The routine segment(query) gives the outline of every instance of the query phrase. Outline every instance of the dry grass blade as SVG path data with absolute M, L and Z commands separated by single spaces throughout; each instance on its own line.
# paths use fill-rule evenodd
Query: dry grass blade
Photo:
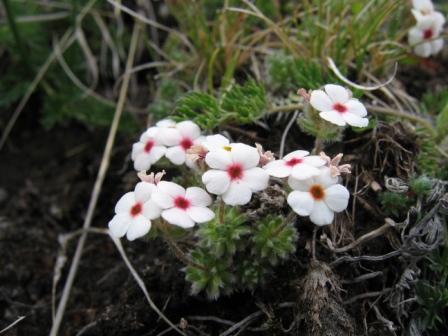
M 5 328 L 0 331 L 0 334 L 2 334 L 9 330 L 19 323 L 24 319 L 27 317 L 25 316 L 19 316 L 17 320 L 12 323 Z
M 110 235 L 110 236 L 118 250 L 125 263 L 133 277 L 143 292 L 148 302 L 151 307 L 169 326 L 180 334 L 185 336 L 185 333 L 183 332 L 166 317 L 155 304 L 152 300 L 146 287 L 143 281 L 134 268 L 127 257 L 127 256 L 119 239 L 115 238 Z
M 85 230 L 90 227 L 94 212 L 109 164 L 112 150 L 120 119 L 124 108 L 131 75 L 129 73 L 124 79 L 116 109 L 104 151 L 101 163 L 92 193 L 83 227 Z M 60 327 L 66 306 L 77 271 L 88 232 L 84 232 L 79 239 L 69 272 L 58 307 L 53 325 L 50 332 L 49 336 L 56 336 Z M 140 28 L 138 23 L 135 23 L 132 35 L 126 66 L 126 71 L 132 68 L 136 52 Z

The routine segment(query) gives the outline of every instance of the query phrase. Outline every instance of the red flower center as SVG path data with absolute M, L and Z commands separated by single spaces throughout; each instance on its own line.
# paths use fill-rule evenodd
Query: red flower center
M 309 190 L 310 193 L 315 200 L 322 200 L 325 195 L 325 193 L 323 189 L 320 185 L 313 185 Z
M 433 36 L 433 31 L 430 27 L 429 29 L 427 29 L 423 31 L 423 35 L 424 39 L 431 39 Z
M 347 107 L 345 105 L 338 103 L 337 103 L 333 105 L 333 109 L 342 114 L 343 112 L 344 114 L 347 110 Z
M 134 204 L 130 210 L 130 213 L 132 217 L 134 217 L 138 215 L 142 212 L 142 207 L 141 203 L 138 203 Z
M 237 180 L 242 178 L 243 176 L 243 169 L 241 165 L 235 163 L 227 167 L 227 172 L 231 180 Z
M 148 140 L 145 145 L 144 150 L 147 153 L 149 153 L 153 147 L 154 145 L 154 141 L 152 140 Z
M 302 163 L 303 160 L 300 158 L 290 158 L 292 159 L 285 161 L 286 165 L 292 167 L 298 164 Z
M 174 199 L 174 203 L 175 207 L 179 208 L 180 209 L 185 210 L 189 208 L 190 206 L 190 201 L 187 199 L 181 196 L 179 196 Z
M 189 149 L 193 145 L 193 141 L 189 138 L 184 138 L 180 143 L 180 145 L 185 151 Z

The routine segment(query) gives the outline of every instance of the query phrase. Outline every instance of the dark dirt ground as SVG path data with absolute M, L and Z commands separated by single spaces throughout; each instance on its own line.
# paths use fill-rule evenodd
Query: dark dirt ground
M 67 260 L 56 292 L 58 301 L 78 236 L 68 241 L 64 254 L 60 242 L 62 235 L 75 231 L 81 227 L 101 158 L 108 129 L 89 129 L 75 122 L 46 131 L 40 126 L 39 115 L 30 109 L 23 113 L 1 155 L 0 164 L 0 329 L 15 321 L 18 316 L 27 316 L 6 335 L 48 335 L 52 319 L 52 286 L 55 265 L 58 255 L 67 255 Z M 144 280 L 154 301 L 175 324 L 185 317 L 192 329 L 199 328 L 204 335 L 214 335 L 230 327 L 214 321 L 202 322 L 196 321 L 190 316 L 213 316 L 236 322 L 255 312 L 262 311 L 261 318 L 250 327 L 261 327 L 256 334 L 267 335 L 282 335 L 300 311 L 295 307 L 278 308 L 276 304 L 297 302 L 300 294 L 293 279 L 302 277 L 307 266 L 302 263 L 309 257 L 304 245 L 311 234 L 311 226 L 305 223 L 299 228 L 301 233 L 296 254 L 288 264 L 280 266 L 263 287 L 254 293 L 239 293 L 212 303 L 202 296 L 191 297 L 181 269 L 183 265 L 171 254 L 167 246 L 160 240 L 139 240 L 131 244 L 123 240 L 128 256 Z M 129 273 L 109 237 L 90 233 L 65 315 L 60 335 L 76 335 L 81 331 L 82 335 L 157 335 L 168 327 L 149 307 L 136 283 Z M 112 215 L 114 204 L 124 192 L 132 189 L 137 179 L 131 167 L 129 155 L 133 137 L 120 134 L 116 140 L 111 163 L 99 200 L 92 226 L 104 229 Z M 271 141 L 269 148 L 277 150 L 282 128 L 278 127 L 274 134 L 258 130 L 257 136 Z M 375 218 L 369 213 L 360 214 L 359 220 L 369 222 L 353 231 L 363 231 L 381 225 L 380 218 Z M 292 129 L 290 143 L 312 148 L 312 139 Z M 370 254 L 387 253 L 389 246 L 372 244 L 369 249 Z M 364 307 L 355 306 L 348 311 L 350 315 L 365 314 Z M 383 279 L 384 282 L 370 283 L 370 290 L 379 289 L 392 279 Z M 371 163 L 372 156 L 365 151 L 365 161 Z M 349 277 L 354 275 L 348 269 L 340 271 Z M 420 91 L 419 84 L 413 83 L 411 90 Z M 389 267 L 390 263 L 379 263 L 376 268 Z M 358 147 L 356 141 L 345 146 Z M 411 82 L 405 71 L 401 76 Z M 359 330 L 359 322 L 355 322 L 354 328 Z M 248 330 L 241 335 L 256 333 Z M 407 143 L 410 150 L 414 151 L 411 143 Z M 365 289 L 359 284 L 359 292 Z M 425 71 L 429 77 L 435 75 Z

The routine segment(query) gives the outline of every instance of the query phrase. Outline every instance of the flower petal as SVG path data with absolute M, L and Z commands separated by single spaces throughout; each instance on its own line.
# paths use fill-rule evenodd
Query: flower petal
M 313 183 L 315 182 L 313 178 L 305 180 L 300 180 L 296 179 L 291 176 L 288 179 L 288 183 L 291 188 L 295 190 L 307 192 Z
M 162 218 L 166 220 L 168 223 L 184 228 L 190 228 L 194 226 L 195 224 L 193 220 L 188 216 L 186 212 L 177 208 L 170 208 L 172 209 L 164 210 L 162 213 Z
M 158 121 L 156 124 L 156 126 L 165 128 L 168 127 L 174 127 L 176 126 L 176 122 L 170 119 L 165 119 Z
M 322 90 L 313 90 L 311 94 L 310 100 L 310 104 L 311 104 L 313 108 L 319 111 L 327 111 L 332 109 L 333 103 L 327 94 Z
M 412 0 L 412 4 L 414 8 L 420 11 L 433 11 L 434 9 L 433 5 L 431 1 L 432 0 Z
M 228 146 L 230 142 L 227 138 L 220 134 L 215 134 L 217 135 L 211 135 L 206 137 L 204 142 L 202 143 L 204 147 L 210 151 L 213 150 L 221 148 L 225 146 Z
M 303 163 L 295 165 L 292 170 L 291 175 L 294 179 L 301 180 L 309 179 L 310 178 L 316 176 L 320 174 L 320 172 L 319 168 Z
M 345 105 L 349 111 L 346 112 L 354 114 L 360 117 L 364 117 L 367 115 L 367 111 L 365 107 L 359 100 L 355 99 L 350 99 Z
M 149 155 L 151 160 L 151 164 L 153 164 L 159 160 L 161 159 L 161 158 L 165 153 L 167 149 L 163 146 L 154 146 L 150 152 Z
M 282 158 L 283 160 L 287 161 L 291 159 L 296 158 L 302 159 L 310 154 L 308 151 L 302 150 L 297 150 L 288 154 Z
M 332 210 L 327 206 L 325 202 L 321 201 L 314 201 L 314 206 L 310 215 L 310 220 L 315 224 L 319 226 L 327 225 L 331 224 L 334 218 L 334 214 Z
M 367 126 L 369 122 L 367 118 L 363 118 L 355 114 L 353 114 L 348 112 L 343 114 L 342 115 L 343 119 L 350 125 L 356 127 L 365 127 Z
M 159 207 L 163 209 L 165 209 L 172 208 L 174 205 L 174 201 L 173 197 L 167 194 L 160 191 L 158 191 L 154 193 L 153 192 L 151 200 Z
M 162 128 L 159 135 L 161 141 L 163 145 L 168 146 L 174 146 L 179 144 L 182 138 L 182 137 L 179 131 L 175 128 Z
M 185 190 L 187 191 L 186 192 L 185 197 L 190 201 L 193 206 L 199 206 L 204 207 L 208 206 L 212 203 L 212 199 L 210 195 L 204 190 L 202 188 L 196 187 L 190 187 Z
M 146 182 L 138 182 L 135 188 L 134 195 L 136 201 L 139 202 L 144 203 L 150 200 L 152 193 L 156 190 L 156 186 L 154 184 Z
M 247 184 L 241 181 L 236 181 L 231 183 L 227 191 L 223 195 L 222 193 L 222 198 L 225 203 L 229 205 L 242 205 L 246 204 L 250 201 L 252 194 L 251 190 Z
M 186 159 L 186 155 L 184 150 L 183 150 L 181 146 L 175 146 L 167 149 L 165 155 L 173 164 L 178 165 L 184 164 Z
M 422 31 L 416 27 L 413 27 L 409 30 L 408 35 L 408 43 L 412 46 L 419 43 L 423 40 Z
M 255 167 L 244 171 L 244 175 L 242 179 L 243 182 L 247 183 L 247 184 L 252 191 L 255 192 L 263 190 L 267 188 L 269 180 L 269 176 L 267 172 L 263 169 L 259 167 Z
M 185 189 L 181 186 L 173 182 L 165 181 L 161 181 L 157 184 L 157 188 L 162 192 L 172 197 L 183 196 L 185 196 Z
M 347 102 L 350 98 L 348 90 L 342 86 L 333 84 L 328 84 L 326 85 L 325 86 L 325 90 L 328 95 L 333 102 L 334 103 L 339 103 L 343 104 Z
M 134 169 L 137 171 L 146 171 L 150 169 L 151 165 L 151 160 L 150 156 L 146 153 L 142 152 L 136 156 L 134 162 Z
M 339 126 L 344 126 L 347 124 L 346 123 L 339 112 L 332 110 L 330 111 L 328 111 L 320 112 L 319 115 L 321 118 L 331 123 L 335 124 Z
M 315 155 L 311 155 L 304 158 L 303 161 L 306 164 L 315 167 L 321 167 L 325 165 L 326 163 L 326 161 L 321 158 L 323 157 Z
M 256 148 L 242 143 L 239 143 L 232 145 L 232 149 L 230 153 L 233 163 L 239 163 L 246 169 L 252 168 L 257 166 L 260 160 L 260 156 Z
M 438 39 L 431 42 L 431 54 L 434 55 L 440 52 L 440 51 L 443 47 L 444 42 L 443 39 Z
M 198 125 L 191 121 L 184 121 L 177 124 L 177 128 L 182 136 L 194 139 L 198 138 L 201 134 L 201 133 L 200 129 Z
M 132 147 L 131 158 L 131 159 L 135 161 L 136 157 L 141 153 L 145 150 L 144 149 L 145 145 L 143 143 L 139 142 L 135 143 L 134 143 Z
M 280 178 L 283 178 L 289 176 L 291 172 L 292 168 L 289 166 L 287 166 L 284 160 L 276 160 L 270 162 L 263 167 L 269 175 Z
M 129 241 L 132 241 L 145 235 L 150 231 L 151 225 L 151 221 L 143 216 L 139 215 L 137 216 L 131 220 L 126 236 Z
M 316 184 L 319 184 L 325 189 L 332 185 L 336 184 L 339 180 L 337 176 L 333 176 L 332 177 L 330 168 L 326 167 L 324 167 L 320 169 L 320 174 L 314 178 Z
M 202 181 L 206 187 L 207 191 L 213 194 L 220 195 L 224 193 L 228 189 L 230 182 L 230 178 L 227 173 L 221 170 L 209 170 L 202 175 Z
M 109 229 L 113 237 L 119 238 L 123 237 L 128 229 L 131 220 L 130 216 L 126 213 L 120 213 L 116 215 L 112 218 L 112 219 L 108 224 Z
M 314 205 L 314 200 L 311 195 L 307 192 L 299 191 L 292 191 L 288 196 L 287 201 L 290 206 L 293 210 L 293 211 L 302 216 L 308 216 L 310 215 Z
M 143 204 L 142 215 L 151 220 L 155 219 L 159 217 L 160 217 L 161 209 L 153 200 L 151 200 Z
M 414 47 L 414 53 L 418 56 L 425 58 L 430 56 L 432 48 L 431 49 L 431 44 L 427 42 L 424 42 Z
M 198 223 L 202 223 L 207 222 L 214 218 L 215 214 L 212 210 L 208 209 L 210 208 L 204 207 L 193 206 L 187 209 L 187 213 L 194 222 Z
M 229 166 L 232 162 L 231 158 L 230 153 L 226 151 L 223 149 L 217 149 L 207 153 L 205 159 L 206 162 L 209 167 L 215 169 L 225 170 L 227 166 Z
M 346 209 L 348 204 L 349 196 L 349 191 L 343 186 L 339 184 L 335 184 L 326 189 L 325 190 L 325 196 L 324 200 L 328 207 L 332 210 L 336 212 L 340 212 Z
M 115 207 L 115 213 L 121 213 L 126 212 L 126 214 L 135 203 L 135 197 L 134 192 L 128 192 L 120 198 Z

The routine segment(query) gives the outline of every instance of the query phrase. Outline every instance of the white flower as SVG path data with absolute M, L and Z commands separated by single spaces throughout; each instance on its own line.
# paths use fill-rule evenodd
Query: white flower
M 214 212 L 207 208 L 212 202 L 210 195 L 202 189 L 198 187 L 192 187 L 185 189 L 176 183 L 170 182 L 162 181 L 157 184 L 157 191 L 153 194 L 152 198 L 155 203 L 163 209 L 161 215 L 168 223 L 184 228 L 191 228 L 197 223 L 203 223 L 211 220 L 215 216 Z
M 184 121 L 177 124 L 169 120 L 164 120 L 161 127 L 161 134 L 160 136 L 164 144 L 169 147 L 166 151 L 165 155 L 173 164 L 178 165 L 184 164 L 186 160 L 186 151 L 196 144 L 199 144 L 201 135 L 200 128 L 196 124 L 191 121 Z
M 203 174 L 202 180 L 205 185 L 207 190 L 212 194 L 221 195 L 224 202 L 230 205 L 244 205 L 250 201 L 253 192 L 261 191 L 267 187 L 268 183 L 269 177 L 265 170 L 257 166 L 259 162 L 260 157 L 256 148 L 240 143 L 228 145 L 225 149 L 220 148 L 207 153 L 205 160 L 207 164 L 211 169 Z
M 328 168 L 323 168 L 320 175 L 307 180 L 297 180 L 291 177 L 289 179 L 289 184 L 294 190 L 288 195 L 287 202 L 295 212 L 301 216 L 309 216 L 311 221 L 315 224 L 319 226 L 331 224 L 334 218 L 334 212 L 341 212 L 348 206 L 349 192 L 345 187 L 337 183 L 338 179 L 331 176 Z
M 134 166 L 135 170 L 140 171 L 144 171 L 149 170 L 151 166 L 155 163 L 164 155 L 166 151 L 166 147 L 162 145 L 159 135 L 160 135 L 160 131 L 158 127 L 151 127 L 141 135 L 139 142 L 133 144 L 131 157 L 134 162 Z
M 350 92 L 343 87 L 338 85 L 329 84 L 325 86 L 325 92 L 322 90 L 313 90 L 311 94 L 310 103 L 316 110 L 320 111 L 319 115 L 323 119 L 339 126 L 344 126 L 347 124 L 357 127 L 366 127 L 368 124 L 368 119 L 366 118 L 367 111 L 363 104 L 359 100 L 352 98 Z
M 410 45 L 414 47 L 414 53 L 419 56 L 425 58 L 438 53 L 443 47 L 443 39 L 439 37 L 446 19 L 438 12 L 432 13 L 434 14 L 423 16 L 419 19 L 416 26 L 412 27 L 409 31 L 408 36 L 408 41 Z
M 309 151 L 298 150 L 286 155 L 283 159 L 272 161 L 263 167 L 269 175 L 281 178 L 290 176 L 300 180 L 307 179 L 320 174 L 320 167 L 324 166 L 326 162 L 320 156 L 309 156 Z
M 136 186 L 134 192 L 129 192 L 122 196 L 115 207 L 115 215 L 108 225 L 111 232 L 114 237 L 121 238 L 126 234 L 127 239 L 131 241 L 143 236 L 147 234 L 151 227 L 151 220 L 160 216 L 161 209 L 151 200 L 151 196 L 155 191 L 156 185 L 145 182 L 139 182 Z

